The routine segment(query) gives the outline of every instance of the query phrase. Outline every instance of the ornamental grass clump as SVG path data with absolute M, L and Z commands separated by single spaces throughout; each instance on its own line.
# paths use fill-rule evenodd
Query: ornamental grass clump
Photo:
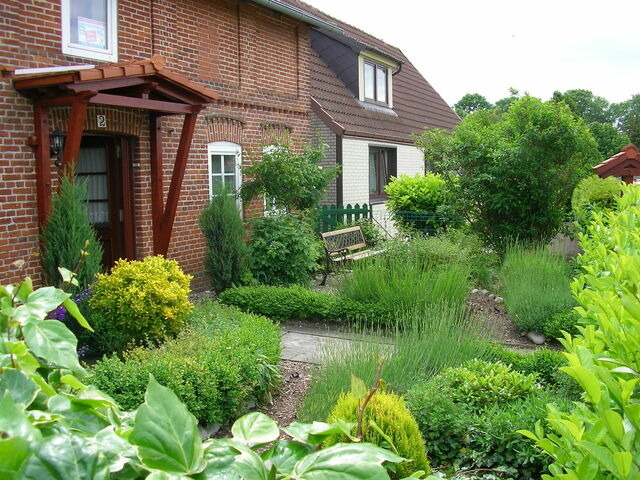
M 377 305 L 381 311 L 388 312 L 391 317 L 397 312 L 409 309 L 424 308 L 435 305 L 463 305 L 470 288 L 470 271 L 468 266 L 461 263 L 455 263 L 447 265 L 435 265 L 425 260 L 408 246 L 404 248 L 396 247 L 387 253 L 354 262 L 351 274 L 345 276 L 339 292 L 343 298 L 365 304 Z
M 92 311 L 101 316 L 108 322 L 109 328 L 118 333 L 118 345 L 113 346 L 114 352 L 123 350 L 130 344 L 157 344 L 170 337 L 177 335 L 183 327 L 186 316 L 192 309 L 189 297 L 191 276 L 184 274 L 176 261 L 165 259 L 161 256 L 151 256 L 139 261 L 118 260 L 110 274 L 98 275 L 90 302 Z
M 508 248 L 506 253 L 501 271 L 501 279 L 505 304 L 512 319 L 521 330 L 543 332 L 547 323 L 551 321 L 555 314 L 567 312 L 576 304 L 570 292 L 568 267 L 561 258 L 545 247 L 539 246 L 527 248 L 517 243 Z
M 341 394 L 350 390 L 351 374 L 359 377 L 368 384 L 373 383 L 373 375 L 380 356 L 387 358 L 382 374 L 390 390 L 399 393 L 405 392 L 417 382 L 431 378 L 445 368 L 462 364 L 471 359 L 484 357 L 488 352 L 488 344 L 483 341 L 483 333 L 476 324 L 471 321 L 464 307 L 440 304 L 426 309 L 407 310 L 396 315 L 396 327 L 392 330 L 381 331 L 374 328 L 361 328 L 353 332 L 353 342 L 346 343 L 326 341 L 322 350 L 322 366 L 313 372 L 310 389 L 299 411 L 299 418 L 306 420 L 325 418 Z

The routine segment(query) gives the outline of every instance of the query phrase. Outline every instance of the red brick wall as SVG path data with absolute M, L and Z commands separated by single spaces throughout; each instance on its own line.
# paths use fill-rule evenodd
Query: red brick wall
M 119 61 L 148 58 L 154 55 L 166 56 L 166 67 L 207 86 L 220 94 L 220 99 L 201 113 L 193 139 L 168 256 L 179 261 L 185 271 L 195 276 L 193 288 L 206 288 L 202 267 L 204 243 L 198 227 L 198 215 L 208 199 L 207 143 L 214 140 L 236 141 L 240 135 L 244 162 L 259 160 L 265 138 L 265 124 L 284 124 L 291 128 L 291 136 L 296 141 L 310 140 L 309 99 L 309 46 L 307 28 L 304 24 L 262 7 L 244 1 L 228 0 L 120 0 L 118 8 Z M 26 274 L 41 282 L 38 257 L 33 256 L 38 250 L 38 227 L 37 223 L 34 150 L 25 142 L 34 132 L 32 103 L 14 91 L 10 79 L 0 80 L 0 283 L 16 282 Z M 0 5 L 0 65 L 25 68 L 102 62 L 63 55 L 61 49 L 60 2 L 56 0 L 4 0 Z M 150 190 L 150 164 L 148 124 L 137 142 L 134 171 L 134 200 L 136 217 L 137 255 L 141 257 L 152 253 Z M 173 116 L 162 119 L 165 170 L 164 179 L 165 195 L 168 190 L 183 117 Z M 242 127 L 223 139 L 225 129 L 214 129 L 215 118 L 205 119 L 208 114 L 227 116 L 243 121 Z M 245 216 L 261 214 L 260 202 L 245 207 Z M 24 270 L 19 272 L 10 264 L 18 259 L 27 261 Z

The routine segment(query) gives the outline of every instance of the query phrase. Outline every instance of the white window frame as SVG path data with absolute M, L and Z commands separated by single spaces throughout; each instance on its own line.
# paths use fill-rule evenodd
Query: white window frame
M 236 158 L 235 163 L 236 172 L 234 188 L 237 192 L 239 190 L 242 184 L 242 147 L 239 145 L 231 142 L 221 141 L 209 143 L 207 147 L 208 183 L 209 183 L 209 197 L 213 197 L 213 175 L 219 175 L 224 177 L 224 171 L 219 174 L 212 173 L 211 156 L 214 155 L 235 155 Z M 236 201 L 239 210 L 242 215 L 242 202 L 239 196 Z
M 384 57 L 373 52 L 363 51 L 358 58 L 359 82 L 359 100 L 363 102 L 368 102 L 388 106 L 389 108 L 393 108 L 393 101 L 392 74 L 399 66 L 394 62 Z M 368 98 L 365 98 L 365 79 L 364 68 L 365 63 L 371 63 L 383 68 L 386 68 L 387 72 L 386 78 L 387 82 L 386 88 L 387 98 L 387 102 L 378 102 Z
M 62 52 L 65 54 L 85 58 L 99 60 L 109 62 L 116 62 L 118 58 L 118 15 L 117 0 L 106 0 L 107 4 L 107 23 L 108 49 L 95 48 L 71 42 L 71 0 L 61 0 Z

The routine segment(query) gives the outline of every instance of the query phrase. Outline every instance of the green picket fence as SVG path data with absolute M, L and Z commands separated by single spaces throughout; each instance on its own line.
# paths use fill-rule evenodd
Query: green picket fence
M 334 230 L 338 224 L 344 224 L 363 219 L 371 218 L 372 212 L 370 205 L 365 203 L 361 205 L 357 204 L 353 205 L 349 204 L 345 206 L 339 205 L 327 205 L 319 207 L 318 212 L 318 219 L 316 223 L 316 232 L 321 233 Z

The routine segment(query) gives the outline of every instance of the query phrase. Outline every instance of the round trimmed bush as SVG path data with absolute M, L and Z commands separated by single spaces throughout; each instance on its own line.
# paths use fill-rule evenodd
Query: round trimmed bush
M 500 362 L 489 362 L 478 359 L 474 359 L 459 367 L 448 368 L 434 379 L 439 388 L 448 390 L 450 397 L 454 402 L 466 404 L 474 411 L 478 411 L 495 404 L 507 402 L 524 397 L 533 392 L 539 391 L 541 387 L 536 383 L 536 376 L 523 374 Z
M 186 315 L 193 309 L 188 299 L 191 277 L 183 273 L 176 261 L 165 259 L 161 256 L 149 256 L 140 261 L 119 260 L 109 274 L 98 275 L 90 302 L 91 309 L 107 322 L 103 326 L 119 334 L 113 336 L 117 344 L 113 344 L 113 351 L 123 351 L 129 344 L 156 344 L 169 337 L 175 336 L 183 327 Z
M 391 393 L 377 392 L 371 399 L 364 412 L 363 422 L 364 428 L 364 436 L 363 441 L 384 447 L 387 442 L 383 436 L 375 429 L 370 426 L 370 420 L 374 421 L 384 434 L 390 438 L 399 455 L 411 461 L 397 465 L 398 478 L 407 477 L 416 471 L 422 470 L 429 473 L 430 467 L 424 443 L 418 425 L 400 396 Z M 338 418 L 352 423 L 357 421 L 358 411 L 361 400 L 357 400 L 352 393 L 341 395 L 333 410 L 329 416 L 328 423 L 332 423 Z M 326 440 L 326 447 L 341 442 L 349 441 L 345 435 L 333 435 Z

